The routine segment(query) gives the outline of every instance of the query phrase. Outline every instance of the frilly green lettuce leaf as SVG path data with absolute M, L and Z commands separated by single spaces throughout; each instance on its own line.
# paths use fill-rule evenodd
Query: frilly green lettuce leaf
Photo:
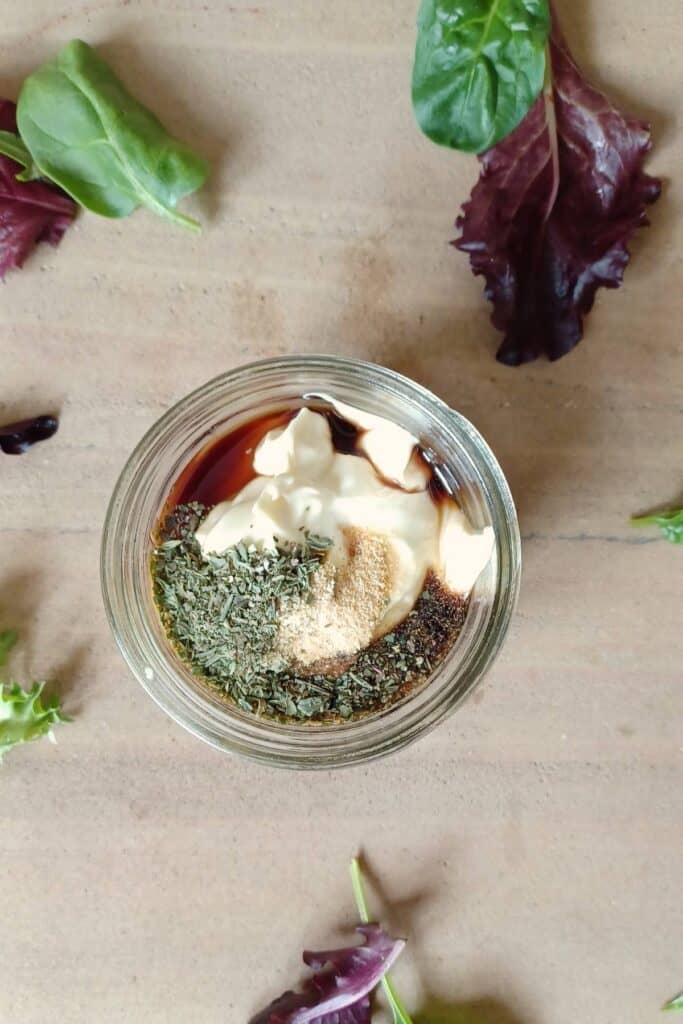
M 57 723 L 71 721 L 61 711 L 58 697 L 50 697 L 44 705 L 41 697 L 45 682 L 35 682 L 29 691 L 23 690 L 18 684 L 0 685 L 0 762 L 7 751 L 19 744 L 37 739 L 45 735 L 52 739 L 52 726 Z M 0 634 L 0 653 L 2 649 L 3 640 L 6 642 L 7 634 Z
M 635 527 L 657 526 L 665 539 L 674 544 L 683 544 L 683 508 L 632 518 L 631 524 Z
M 666 1011 L 683 1011 L 683 992 L 678 995 L 678 996 L 666 1003 L 662 1010 Z

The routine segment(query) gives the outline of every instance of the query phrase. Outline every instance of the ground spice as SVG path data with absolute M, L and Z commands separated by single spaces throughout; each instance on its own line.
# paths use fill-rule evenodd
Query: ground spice
M 436 575 L 429 573 L 424 588 L 413 610 L 396 629 L 363 650 L 343 672 L 335 678 L 316 675 L 297 682 L 316 683 L 324 688 L 334 686 L 328 703 L 323 697 L 317 713 L 325 717 L 346 719 L 372 712 L 391 705 L 417 689 L 428 679 L 456 641 L 466 619 L 469 600 L 446 590 Z
M 219 556 L 204 557 L 193 535 L 206 510 L 198 504 L 178 507 L 167 519 L 151 563 L 155 597 L 163 624 L 180 657 L 188 663 L 194 673 L 218 688 L 245 712 L 286 720 L 333 722 L 372 713 L 397 701 L 426 681 L 455 641 L 466 619 L 468 600 L 446 591 L 436 576 L 431 573 L 412 612 L 394 631 L 323 671 L 317 661 L 304 668 L 300 662 L 275 668 L 282 650 L 278 640 L 281 614 L 290 608 L 302 608 L 324 574 L 328 540 L 307 535 L 300 544 L 266 552 L 238 545 Z M 382 558 L 375 546 L 373 563 L 366 548 L 365 565 L 369 572 L 381 572 Z M 360 599 L 363 587 L 353 588 L 348 580 L 349 593 Z M 299 633 L 300 647 L 305 638 Z
M 304 595 L 286 602 L 281 611 L 276 651 L 281 662 L 311 674 L 326 671 L 340 661 L 345 662 L 371 643 L 378 624 L 382 619 L 390 596 L 392 555 L 386 539 L 377 534 L 358 529 L 346 529 L 344 533 L 348 558 L 338 566 L 331 558 L 322 564 L 311 580 L 310 590 Z

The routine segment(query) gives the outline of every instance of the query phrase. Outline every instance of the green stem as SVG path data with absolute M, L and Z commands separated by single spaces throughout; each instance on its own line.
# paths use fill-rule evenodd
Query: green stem
M 0 130 L 0 153 L 8 157 L 26 168 L 30 167 L 32 163 L 31 155 L 20 136 L 12 132 Z
M 109 142 L 115 150 L 130 180 L 133 184 L 137 195 L 143 205 L 155 212 L 160 216 L 174 223 L 197 233 L 201 231 L 201 223 L 179 212 L 175 208 L 165 204 L 148 190 L 136 174 L 135 169 L 130 163 L 125 154 L 110 137 Z
M 362 877 L 359 859 L 353 858 L 350 869 L 353 890 L 360 918 L 363 924 L 369 923 L 370 919 L 369 912 L 362 884 Z
M 350 868 L 352 886 L 360 918 L 363 924 L 369 923 L 370 916 L 363 887 L 361 867 L 358 858 L 353 858 Z M 403 1005 L 387 972 L 383 977 L 381 983 L 393 1014 L 394 1024 L 413 1024 L 411 1018 Z
M 631 526 L 636 527 L 643 527 L 651 525 L 657 525 L 657 516 L 651 515 L 652 516 L 632 517 L 630 521 Z
M 145 193 L 144 200 L 144 204 L 161 216 L 179 225 L 196 233 L 201 232 L 201 223 L 156 200 L 147 193 Z

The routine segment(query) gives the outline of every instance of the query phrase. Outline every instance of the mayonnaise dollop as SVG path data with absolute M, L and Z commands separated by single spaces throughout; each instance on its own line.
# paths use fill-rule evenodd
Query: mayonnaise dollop
M 426 475 L 412 457 L 418 440 L 391 422 L 334 401 L 335 410 L 361 429 L 367 458 L 335 452 L 328 420 L 322 414 L 303 408 L 286 427 L 269 432 L 254 453 L 253 468 L 258 475 L 232 499 L 215 506 L 200 526 L 196 535 L 204 554 L 221 553 L 240 542 L 264 549 L 273 548 L 277 542 L 301 542 L 304 531 L 330 538 L 333 543 L 328 558 L 340 565 L 348 558 L 349 530 L 354 528 L 381 535 L 389 546 L 391 564 L 390 583 L 386 606 L 374 629 L 375 638 L 392 629 L 409 614 L 421 592 L 429 569 L 435 572 L 449 590 L 463 595 L 469 592 L 490 559 L 495 542 L 491 527 L 476 532 L 454 501 L 435 503 L 428 492 Z
M 359 446 L 383 478 L 396 483 L 405 490 L 424 490 L 428 481 L 428 474 L 425 466 L 416 457 L 416 451 L 419 444 L 418 439 L 407 430 L 384 418 L 342 402 L 325 393 L 311 393 L 305 397 L 321 400 L 333 408 L 337 414 L 360 430 Z

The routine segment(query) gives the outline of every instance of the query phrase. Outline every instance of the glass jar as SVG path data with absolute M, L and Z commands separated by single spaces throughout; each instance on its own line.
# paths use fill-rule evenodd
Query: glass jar
M 484 439 L 467 420 L 417 383 L 386 368 L 353 359 L 305 355 L 264 360 L 233 370 L 204 385 L 171 408 L 146 434 L 129 459 L 114 490 L 104 527 L 101 570 L 105 608 L 116 640 L 133 674 L 160 706 L 181 725 L 213 746 L 273 765 L 299 769 L 328 769 L 365 762 L 395 751 L 425 734 L 452 713 L 482 678 L 502 646 L 519 591 L 521 557 L 519 532 L 514 504 L 503 473 Z M 175 653 L 166 636 L 154 604 L 150 571 L 151 537 L 173 483 L 192 458 L 212 440 L 273 409 L 298 403 L 310 392 L 324 392 L 344 402 L 392 420 L 419 438 L 429 457 L 439 465 L 453 494 L 475 527 L 493 526 L 496 540 L 494 555 L 473 589 L 466 622 L 458 639 L 426 683 L 398 703 L 361 719 L 333 725 L 285 724 L 257 717 L 230 705 L 217 691 L 196 678 Z

